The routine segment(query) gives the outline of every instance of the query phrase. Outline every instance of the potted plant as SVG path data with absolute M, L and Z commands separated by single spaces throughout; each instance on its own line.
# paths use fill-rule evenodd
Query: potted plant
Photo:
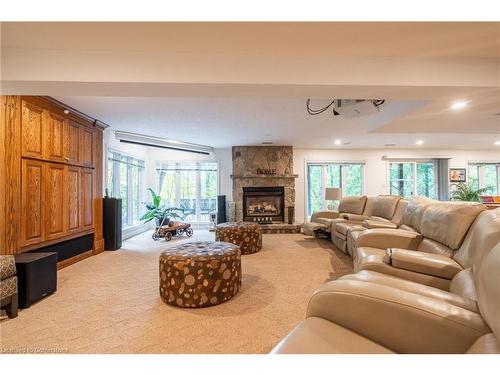
M 470 201 L 474 201 L 481 202 L 481 195 L 486 192 L 491 188 L 487 187 L 479 189 L 474 188 L 471 183 L 467 184 L 462 182 L 463 183 L 454 184 L 451 186 L 455 186 L 455 190 L 451 194 L 451 200 Z
M 177 218 L 181 220 L 185 218 L 178 213 L 185 211 L 180 208 L 170 207 L 166 207 L 162 202 L 162 198 L 157 194 L 150 188 L 147 189 L 150 191 L 152 197 L 152 201 L 145 204 L 147 211 L 140 219 L 144 221 L 144 223 L 151 222 L 154 218 L 156 221 L 156 226 L 158 227 L 163 224 L 164 225 L 168 225 L 171 218 Z

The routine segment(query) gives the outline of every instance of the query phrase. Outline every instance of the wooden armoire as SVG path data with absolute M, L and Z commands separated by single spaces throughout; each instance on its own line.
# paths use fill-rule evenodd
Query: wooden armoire
M 103 131 L 106 125 L 64 105 L 48 97 L 30 96 L 1 96 L 0 163 L 0 254 L 13 254 L 36 250 L 83 237 L 92 239 L 90 248 L 82 253 L 60 262 L 61 267 L 102 251 L 104 247 L 102 231 Z

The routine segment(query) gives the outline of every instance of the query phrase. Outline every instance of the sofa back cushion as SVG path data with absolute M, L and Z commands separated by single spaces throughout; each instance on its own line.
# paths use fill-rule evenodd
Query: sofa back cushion
M 495 336 L 498 344 L 500 345 L 500 273 L 500 242 L 485 256 L 480 265 L 478 265 L 478 272 L 474 272 L 479 308 L 482 316 Z
M 373 198 L 370 207 L 365 208 L 365 215 L 374 216 L 386 219 L 391 220 L 394 214 L 397 205 L 401 198 L 400 196 L 390 195 L 380 195 Z
M 338 211 L 342 213 L 349 213 L 362 215 L 365 208 L 367 197 L 365 196 L 348 196 L 350 197 L 345 197 L 340 200 Z
M 420 221 L 420 232 L 424 237 L 429 238 L 451 248 L 453 250 L 457 250 L 462 243 L 471 225 L 479 214 L 487 209 L 483 204 L 476 202 L 438 202 L 429 205 L 425 208 Z
M 420 231 L 420 223 L 421 217 L 426 207 L 434 203 L 438 203 L 438 201 L 423 197 L 418 196 L 409 201 L 404 212 L 402 222 L 402 229 L 411 229 L 415 231 Z
M 493 248 L 495 246 L 500 243 L 500 208 L 493 210 L 487 210 L 480 213 L 472 225 L 459 249 L 454 256 L 454 260 L 460 264 L 464 268 L 474 267 L 480 264 L 482 260 Z
M 397 204 L 393 215 L 391 221 L 395 224 L 399 226 L 402 224 L 404 214 L 409 201 L 405 199 L 400 199 Z

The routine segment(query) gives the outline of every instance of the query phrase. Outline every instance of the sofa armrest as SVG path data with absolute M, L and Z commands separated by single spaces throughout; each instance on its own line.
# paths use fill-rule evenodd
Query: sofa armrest
M 346 213 L 340 213 L 339 217 L 351 221 L 357 221 L 362 222 L 365 220 L 369 220 L 370 218 L 369 216 L 363 215 L 354 214 Z
M 391 287 L 357 280 L 337 280 L 323 285 L 310 299 L 306 317 L 319 317 L 340 325 L 394 351 L 401 353 L 464 353 L 478 337 L 489 332 L 489 329 L 479 314 L 434 298 L 427 297 Z
M 373 220 L 365 220 L 362 225 L 366 228 L 371 229 L 379 228 L 392 229 L 397 229 L 398 225 L 389 221 Z
M 370 247 L 384 249 L 391 248 L 401 248 L 405 249 L 416 250 L 422 239 L 422 235 L 418 233 L 399 229 L 381 229 L 371 229 L 363 231 L 358 237 L 356 243 L 356 247 Z
M 325 211 L 318 211 L 313 213 L 310 220 L 311 222 L 315 222 L 317 220 L 314 220 L 320 218 L 329 219 L 335 219 L 339 217 L 339 212 L 335 211 L 327 210 L 323 210 Z
M 384 261 L 394 267 L 411 271 L 439 277 L 451 280 L 457 273 L 463 270 L 462 266 L 453 259 L 443 255 L 427 253 L 423 252 L 403 249 L 389 248 L 386 253 Z

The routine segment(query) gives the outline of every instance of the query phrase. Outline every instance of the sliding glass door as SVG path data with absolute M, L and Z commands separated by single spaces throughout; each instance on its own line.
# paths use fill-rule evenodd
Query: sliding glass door
M 122 199 L 122 227 L 124 228 L 140 224 L 140 217 L 143 211 L 142 203 L 143 189 L 142 185 L 145 162 L 112 150 L 109 150 L 108 155 L 106 186 L 109 196 L 116 197 Z
M 157 173 L 158 193 L 164 200 L 169 207 L 176 207 L 184 209 L 185 221 L 208 223 L 210 219 L 209 214 L 216 210 L 216 201 L 218 189 L 218 166 L 216 162 L 194 163 L 170 162 L 157 162 Z
M 342 188 L 342 196 L 363 195 L 363 171 L 364 165 L 355 163 L 323 163 L 311 162 L 307 164 L 307 195 L 308 217 L 315 211 L 327 209 L 328 203 L 325 199 L 325 188 L 330 187 Z

